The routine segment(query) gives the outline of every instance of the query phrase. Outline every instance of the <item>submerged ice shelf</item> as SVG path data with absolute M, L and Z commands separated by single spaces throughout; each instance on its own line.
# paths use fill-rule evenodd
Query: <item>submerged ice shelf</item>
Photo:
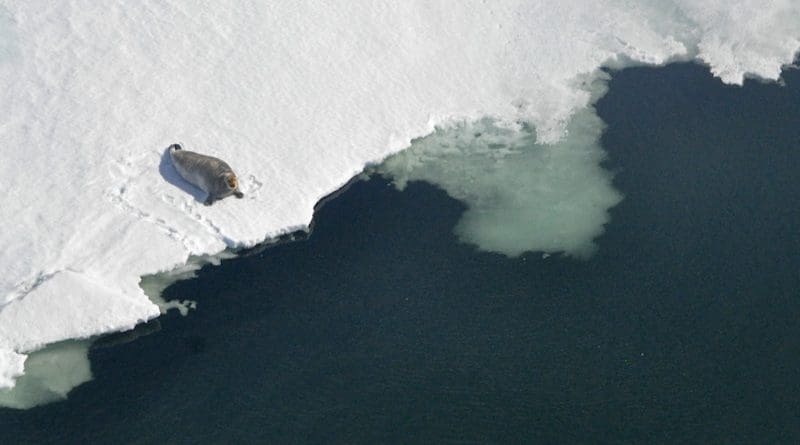
M 139 277 L 183 265 L 191 255 L 215 254 L 229 247 L 248 246 L 309 224 L 315 203 L 369 165 L 409 146 L 411 140 L 431 133 L 435 128 L 490 117 L 501 123 L 528 122 L 539 145 L 559 142 L 576 113 L 592 113 L 590 104 L 603 87 L 597 68 L 635 63 L 662 64 L 671 60 L 692 58 L 706 63 L 724 82 L 741 83 L 747 74 L 775 80 L 800 46 L 800 5 L 788 0 L 764 4 L 752 1 L 668 2 L 570 1 L 554 6 L 547 2 L 357 2 L 304 5 L 289 1 L 267 4 L 227 1 L 201 5 L 112 1 L 99 6 L 87 0 L 72 0 L 44 7 L 36 2 L 9 0 L 0 2 L 0 188 L 4 193 L 1 215 L 8 223 L 0 235 L 2 274 L 0 278 L 0 387 L 12 386 L 27 353 L 57 341 L 129 328 L 160 313 L 139 287 Z M 240 175 L 245 200 L 225 200 L 207 208 L 171 181 L 170 167 L 162 162 L 165 148 L 174 142 L 227 159 Z M 553 252 L 574 248 L 574 239 L 565 239 L 536 247 Z M 597 168 L 598 156 L 587 156 L 582 166 Z M 597 144 L 598 131 L 585 142 Z

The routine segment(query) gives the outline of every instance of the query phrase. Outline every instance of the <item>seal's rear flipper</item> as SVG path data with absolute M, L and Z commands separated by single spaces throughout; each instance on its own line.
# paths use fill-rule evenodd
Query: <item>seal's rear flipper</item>
M 177 144 L 173 144 L 168 147 L 169 150 L 172 151 L 182 150 L 182 149 L 181 145 L 176 143 Z

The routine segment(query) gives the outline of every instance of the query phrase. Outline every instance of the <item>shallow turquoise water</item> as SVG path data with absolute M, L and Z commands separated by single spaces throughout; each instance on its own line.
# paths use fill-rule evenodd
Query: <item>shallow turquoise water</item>
M 0 410 L 0 443 L 796 443 L 800 436 L 800 233 L 800 74 L 787 71 L 787 87 L 749 82 L 744 88 L 724 87 L 701 67 L 681 64 L 659 69 L 636 68 L 615 73 L 609 93 L 597 106 L 608 127 L 602 143 L 610 153 L 606 167 L 616 172 L 614 184 L 626 197 L 614 210 L 596 255 L 586 261 L 531 253 L 515 259 L 481 252 L 458 242 L 452 230 L 464 208 L 438 189 L 416 182 L 400 193 L 379 177 L 356 184 L 317 211 L 313 234 L 305 241 L 278 245 L 203 269 L 198 278 L 178 283 L 167 290 L 166 297 L 193 297 L 199 306 L 186 318 L 171 314 L 150 327 L 154 332 L 127 343 L 94 347 L 91 356 L 94 380 L 74 390 L 67 401 L 23 411 Z

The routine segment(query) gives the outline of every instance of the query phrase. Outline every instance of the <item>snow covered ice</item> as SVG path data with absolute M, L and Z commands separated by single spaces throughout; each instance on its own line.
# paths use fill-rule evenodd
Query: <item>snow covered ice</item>
M 776 80 L 783 65 L 791 62 L 800 45 L 800 3 L 793 0 L 755 1 L 459 1 L 245 2 L 165 2 L 1 0 L 0 5 L 0 216 L 5 222 L 0 241 L 0 387 L 11 387 L 23 370 L 24 356 L 49 344 L 132 327 L 160 313 L 139 287 L 140 277 L 182 266 L 190 256 L 216 254 L 228 247 L 248 246 L 310 224 L 314 204 L 367 166 L 408 147 L 412 139 L 488 117 L 510 126 L 523 121 L 535 130 L 536 143 L 567 150 L 576 148 L 565 133 L 577 113 L 593 121 L 591 104 L 602 89 L 599 68 L 697 59 L 725 82 L 740 84 L 747 75 Z M 174 143 L 227 160 L 238 172 L 245 200 L 225 200 L 207 208 L 172 182 L 162 160 L 166 146 Z M 607 190 L 574 205 L 599 205 L 602 211 L 573 236 L 539 234 L 547 243 L 529 247 L 546 251 L 578 251 L 603 229 L 605 210 L 619 199 L 600 173 L 594 176 Z M 596 151 L 576 161 L 575 168 L 594 170 L 603 154 Z M 594 146 L 601 131 L 588 131 L 586 144 Z M 489 250 L 477 235 L 471 242 Z M 491 185 L 502 188 L 502 174 Z M 533 184 L 545 191 L 554 187 Z

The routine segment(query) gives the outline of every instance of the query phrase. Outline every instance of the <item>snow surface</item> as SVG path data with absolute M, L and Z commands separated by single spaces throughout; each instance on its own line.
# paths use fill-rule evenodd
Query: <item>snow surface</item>
M 129 328 L 160 313 L 138 285 L 141 276 L 180 267 L 192 255 L 214 254 L 230 246 L 247 246 L 309 224 L 316 201 L 341 186 L 364 167 L 409 146 L 411 139 L 431 133 L 438 125 L 490 116 L 501 121 L 526 121 L 534 127 L 538 143 L 555 143 L 562 137 L 572 115 L 591 104 L 589 86 L 599 67 L 665 63 L 671 60 L 697 58 L 725 82 L 739 84 L 747 74 L 774 80 L 800 47 L 800 4 L 796 1 L 587 0 L 583 1 L 382 1 L 314 2 L 182 1 L 0 0 L 0 187 L 2 191 L 0 257 L 0 387 L 9 387 L 20 373 L 25 354 L 55 342 Z M 189 149 L 223 157 L 238 173 L 245 200 L 227 199 L 207 208 L 178 180 L 163 154 L 168 145 L 177 141 Z

